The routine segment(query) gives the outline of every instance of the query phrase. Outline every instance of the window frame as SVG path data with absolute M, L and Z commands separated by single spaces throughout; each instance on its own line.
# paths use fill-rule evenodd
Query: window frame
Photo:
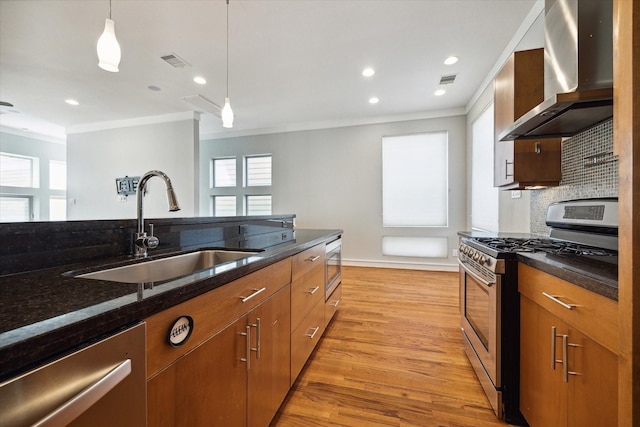
M 221 156 L 210 159 L 210 170 L 209 174 L 210 186 L 210 215 L 216 217 L 216 197 L 235 197 L 236 201 L 236 216 L 247 215 L 251 209 L 250 202 L 251 197 L 270 197 L 270 210 L 269 214 L 271 214 L 273 209 L 273 198 L 272 194 L 273 178 L 273 168 L 274 156 L 270 153 L 263 153 L 238 156 Z M 235 186 L 215 186 L 216 160 L 234 159 L 236 166 L 235 172 L 236 178 Z M 253 182 L 248 175 L 250 169 L 249 164 L 253 158 L 270 158 L 268 171 L 269 173 L 269 185 L 264 184 L 248 185 Z M 262 213 L 257 215 L 266 215 Z

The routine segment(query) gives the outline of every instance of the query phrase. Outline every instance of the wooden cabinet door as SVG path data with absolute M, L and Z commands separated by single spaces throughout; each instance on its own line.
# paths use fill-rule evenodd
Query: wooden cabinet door
M 341 283 L 326 301 L 325 304 L 325 311 L 324 315 L 325 327 L 326 328 L 334 316 L 337 311 L 341 301 L 342 296 L 341 295 Z
M 531 140 L 499 141 L 499 135 L 519 118 L 544 100 L 544 49 L 534 49 L 513 53 L 496 77 L 494 83 L 494 186 L 506 189 L 515 188 L 524 188 L 531 185 L 558 185 L 561 178 L 561 138 Z
M 324 318 L 324 312 L 325 306 L 324 302 L 320 301 L 305 318 L 298 327 L 293 330 L 291 336 L 291 384 L 295 381 L 324 332 L 325 323 Z
M 297 328 L 304 318 L 319 302 L 324 300 L 324 283 L 325 279 L 323 266 L 318 264 L 291 282 L 291 306 L 296 308 L 291 312 L 291 324 L 293 329 Z
M 616 355 L 577 330 L 570 330 L 568 342 L 568 368 L 571 373 L 568 379 L 569 392 L 568 409 L 568 425 L 577 427 L 582 426 L 617 427 L 617 373 L 618 361 Z
M 248 319 L 251 330 L 251 357 L 248 375 L 248 426 L 253 427 L 268 426 L 287 393 L 290 385 L 290 341 L 291 337 L 290 322 L 290 286 L 286 286 L 248 314 Z M 230 426 L 239 424 L 223 424 Z
M 552 369 L 552 357 L 556 360 L 562 360 L 562 338 L 553 337 L 556 345 L 552 344 L 552 327 L 555 327 L 558 335 L 566 332 L 566 326 L 558 319 L 524 296 L 521 296 L 521 346 L 520 375 L 520 410 L 531 427 L 543 427 L 566 426 L 567 418 L 567 388 L 562 378 L 562 366 L 559 362 L 555 364 L 555 369 Z M 554 346 L 555 354 L 551 353 Z
M 178 427 L 241 426 L 246 425 L 247 403 L 247 364 L 240 359 L 246 358 L 247 352 L 246 328 L 247 319 L 246 315 L 206 341 L 201 345 L 172 364 L 147 382 L 149 427 L 164 426 Z

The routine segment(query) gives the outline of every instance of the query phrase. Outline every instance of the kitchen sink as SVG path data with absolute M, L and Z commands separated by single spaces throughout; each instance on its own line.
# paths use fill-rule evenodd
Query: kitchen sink
M 247 258 L 257 253 L 250 251 L 220 250 L 202 250 L 198 251 L 119 267 L 111 268 L 74 276 L 80 278 L 111 281 L 125 283 L 149 283 L 170 280 L 229 262 Z

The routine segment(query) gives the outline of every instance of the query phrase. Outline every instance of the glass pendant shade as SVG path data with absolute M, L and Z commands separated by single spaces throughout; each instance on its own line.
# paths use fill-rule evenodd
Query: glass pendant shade
M 234 114 L 231 108 L 229 99 L 230 98 L 226 97 L 224 106 L 221 112 L 221 116 L 223 124 L 223 127 L 228 128 L 232 128 L 233 126 Z
M 104 31 L 100 37 L 97 44 L 97 52 L 99 60 L 99 67 L 107 71 L 114 72 L 119 72 L 118 66 L 121 58 L 121 50 L 115 35 L 114 26 L 114 21 L 107 18 L 105 22 L 105 26 Z

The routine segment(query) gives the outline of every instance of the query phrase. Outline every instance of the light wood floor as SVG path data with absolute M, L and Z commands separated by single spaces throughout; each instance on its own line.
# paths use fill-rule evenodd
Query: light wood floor
M 271 427 L 300 426 L 418 426 L 423 427 L 504 426 L 495 416 L 464 353 L 460 328 L 457 273 L 368 268 L 343 267 L 342 300 L 336 316 L 272 422 Z

